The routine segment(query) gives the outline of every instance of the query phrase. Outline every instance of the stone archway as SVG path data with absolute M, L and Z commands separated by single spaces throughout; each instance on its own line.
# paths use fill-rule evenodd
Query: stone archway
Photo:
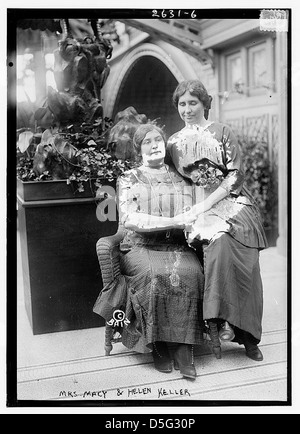
M 167 67 L 158 59 L 152 56 L 144 56 L 139 58 L 125 76 L 118 93 L 113 112 L 113 118 L 119 110 L 123 110 L 129 106 L 134 106 L 139 113 L 143 113 L 151 120 L 157 119 L 157 122 L 161 125 L 165 125 L 166 133 L 169 135 L 178 130 L 178 116 L 172 104 L 172 94 L 178 82 Z
M 117 112 L 124 109 L 129 106 L 134 106 L 139 113 L 143 113 L 151 120 L 156 119 L 160 125 L 165 125 L 165 131 L 168 136 L 177 131 L 182 125 L 176 110 L 173 106 L 172 101 L 172 94 L 178 82 L 188 78 L 195 78 L 196 76 L 194 69 L 189 63 L 187 59 L 182 59 L 183 53 L 179 50 L 169 44 L 157 40 L 157 45 L 148 43 L 143 44 L 137 47 L 125 55 L 114 67 L 114 73 L 110 80 L 108 80 L 106 87 L 107 95 L 109 92 L 109 99 L 104 96 L 104 100 L 107 101 L 106 110 L 108 116 L 114 118 Z

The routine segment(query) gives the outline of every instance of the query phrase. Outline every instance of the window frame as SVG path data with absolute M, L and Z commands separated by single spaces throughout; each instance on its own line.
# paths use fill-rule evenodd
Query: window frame
M 275 56 L 272 47 L 272 41 L 270 38 L 258 42 L 255 46 L 247 46 L 247 64 L 249 76 L 249 96 L 254 96 L 262 94 L 268 89 L 274 91 L 275 87 L 274 66 Z M 254 63 L 251 54 L 259 51 L 263 44 L 265 48 L 266 64 L 266 76 L 265 83 L 260 86 L 255 87 L 254 82 L 254 74 L 253 67 Z M 274 67 L 268 67 L 268 65 L 272 65 Z
M 232 69 L 229 68 L 231 61 L 236 59 L 240 59 L 241 65 L 241 80 L 243 83 L 243 61 L 242 54 L 241 50 L 238 50 L 225 55 L 225 81 L 226 87 L 230 92 L 234 92 L 234 84 L 232 80 Z M 236 92 L 237 95 L 234 96 L 239 96 L 239 92 Z
M 228 96 L 229 100 L 234 100 L 244 98 L 264 95 L 267 90 L 274 92 L 276 91 L 275 74 L 275 46 L 274 41 L 276 37 L 275 35 L 258 37 L 253 41 L 248 41 L 241 43 L 235 44 L 223 51 L 219 51 L 220 67 L 220 88 L 221 92 L 230 92 Z M 257 47 L 261 47 L 265 43 L 266 55 L 267 74 L 266 81 L 267 86 L 261 86 L 254 89 L 253 84 L 254 80 L 251 76 L 251 63 L 250 56 L 251 52 L 256 51 Z M 242 66 L 242 81 L 244 84 L 242 88 L 243 92 L 242 93 L 234 92 L 234 90 L 228 88 L 230 75 L 228 59 L 232 56 L 238 55 L 240 53 Z M 272 65 L 272 67 L 268 67 L 268 65 Z

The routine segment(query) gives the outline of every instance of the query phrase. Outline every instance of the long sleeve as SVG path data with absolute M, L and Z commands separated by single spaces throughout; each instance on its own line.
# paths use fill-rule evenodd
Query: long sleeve
M 119 178 L 117 185 L 118 204 L 119 212 L 119 218 L 120 224 L 129 229 L 139 232 L 147 232 L 169 230 L 174 228 L 181 229 L 183 226 L 174 222 L 173 218 L 170 217 L 170 212 L 166 215 L 160 214 L 160 206 L 163 206 L 158 197 L 158 190 L 157 192 L 157 196 L 151 192 L 151 188 L 147 188 L 147 185 L 140 181 L 133 170 L 127 173 L 123 176 Z M 155 207 L 156 199 L 158 200 L 157 209 Z M 161 191 L 165 186 L 160 186 Z
M 241 155 L 238 141 L 232 130 L 225 125 L 223 132 L 223 138 L 224 160 L 225 158 L 224 164 L 228 172 L 225 178 L 219 186 L 227 191 L 227 193 L 235 196 L 239 195 L 242 189 L 244 181 L 244 174 L 243 170 L 242 165 Z
M 117 179 L 117 193 L 118 201 L 119 219 L 120 223 L 123 227 L 130 214 L 135 213 L 139 211 L 139 204 L 138 195 L 134 193 L 133 184 L 135 183 L 135 179 L 134 175 L 130 172 L 129 172 Z

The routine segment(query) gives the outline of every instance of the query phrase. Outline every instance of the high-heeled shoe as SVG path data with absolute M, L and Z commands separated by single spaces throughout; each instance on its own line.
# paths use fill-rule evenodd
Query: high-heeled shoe
M 219 338 L 223 341 L 231 341 L 235 338 L 235 334 L 233 329 L 227 321 L 225 321 L 222 325 L 220 330 L 219 333 Z
M 169 352 L 167 344 L 164 342 L 154 342 L 153 345 L 153 352 L 152 352 L 154 363 L 155 369 L 160 372 L 167 373 L 171 373 L 172 371 L 172 360 L 170 355 Z
M 194 363 L 194 357 L 193 346 L 188 344 L 179 344 L 175 350 L 174 355 L 174 368 L 180 371 L 183 377 L 188 378 L 194 380 L 196 379 L 197 375 Z
M 222 358 L 221 351 L 221 345 L 220 343 L 218 330 L 216 321 L 210 320 L 206 323 L 208 323 L 209 331 L 210 338 L 212 343 L 212 349 L 214 354 L 217 359 L 221 359 Z

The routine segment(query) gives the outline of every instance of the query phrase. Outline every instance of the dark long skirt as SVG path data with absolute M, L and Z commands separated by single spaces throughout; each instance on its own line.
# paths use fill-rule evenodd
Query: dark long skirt
M 122 257 L 121 263 L 122 275 L 103 290 L 93 310 L 108 320 L 112 315 L 115 301 L 121 302 L 119 297 L 116 298 L 116 294 L 126 294 L 125 318 L 131 322 L 123 328 L 122 341 L 125 346 L 135 351 L 143 353 L 151 351 L 153 347 L 153 342 L 162 341 L 173 343 L 184 343 L 198 345 L 203 342 L 203 325 L 202 298 L 204 286 L 204 277 L 201 265 L 194 251 L 187 247 L 178 247 L 171 245 L 159 246 L 135 246 Z
M 207 246 L 204 247 L 205 281 L 205 285 L 203 301 L 203 316 L 206 320 L 214 318 L 219 318 L 227 321 L 240 329 L 251 333 L 259 342 L 261 338 L 262 328 L 263 300 L 263 291 L 259 261 L 259 249 L 247 247 L 237 241 L 227 233 L 222 233 Z

